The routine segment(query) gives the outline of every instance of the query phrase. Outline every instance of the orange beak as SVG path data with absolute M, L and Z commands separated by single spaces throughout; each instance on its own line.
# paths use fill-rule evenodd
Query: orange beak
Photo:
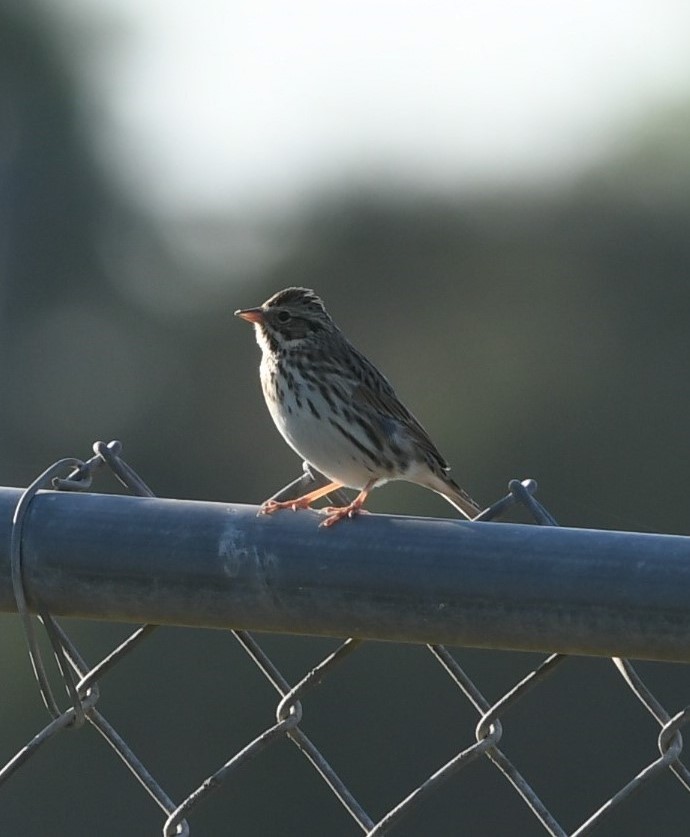
M 264 311 L 260 308 L 239 309 L 234 312 L 234 315 L 242 319 L 255 324 L 263 322 L 264 318 Z

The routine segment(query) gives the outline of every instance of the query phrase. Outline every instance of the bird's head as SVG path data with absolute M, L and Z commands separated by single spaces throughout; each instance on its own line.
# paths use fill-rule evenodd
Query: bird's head
M 321 300 L 312 290 L 299 287 L 290 287 L 275 294 L 259 307 L 234 311 L 235 315 L 253 324 L 256 329 L 257 339 L 261 347 L 275 350 L 288 344 L 318 336 L 320 333 L 332 331 L 335 327 Z

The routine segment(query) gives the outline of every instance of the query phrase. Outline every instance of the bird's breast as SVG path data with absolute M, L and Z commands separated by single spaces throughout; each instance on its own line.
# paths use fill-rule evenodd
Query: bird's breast
M 360 489 L 374 476 L 380 476 L 383 482 L 391 469 L 381 450 L 366 434 L 359 423 L 344 383 L 330 381 L 327 376 L 322 379 L 296 368 L 286 369 L 278 360 L 262 361 L 261 378 L 265 399 L 273 420 L 280 433 L 297 454 L 331 479 L 349 487 Z

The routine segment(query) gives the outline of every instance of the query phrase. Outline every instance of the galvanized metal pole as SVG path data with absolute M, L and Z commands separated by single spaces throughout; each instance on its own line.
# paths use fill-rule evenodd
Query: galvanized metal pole
M 328 530 L 318 527 L 318 514 L 284 512 L 257 518 L 255 506 L 65 492 L 41 492 L 32 501 L 24 526 L 22 552 L 25 587 L 31 608 L 39 604 L 54 615 L 193 626 L 208 626 L 483 647 L 690 661 L 690 537 L 372 515 L 366 515 Z M 15 611 L 10 574 L 9 548 L 12 514 L 21 490 L 0 487 L 0 611 Z

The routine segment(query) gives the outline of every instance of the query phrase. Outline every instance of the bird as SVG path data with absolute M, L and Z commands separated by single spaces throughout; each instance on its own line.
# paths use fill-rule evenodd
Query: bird
M 273 421 L 290 448 L 330 480 L 329 484 L 289 501 L 265 500 L 259 514 L 270 514 L 282 509 L 306 509 L 319 499 L 340 488 L 356 489 L 359 493 L 349 504 L 319 510 L 327 515 L 320 525 L 329 528 L 340 520 L 357 516 L 373 488 L 398 479 L 414 483 L 438 493 L 469 520 L 481 512 L 479 505 L 449 475 L 450 468 L 421 424 L 400 400 L 388 380 L 347 338 L 334 322 L 321 299 L 312 289 L 288 286 L 257 307 L 235 310 L 234 315 L 252 324 L 261 353 L 260 377 L 264 398 Z

